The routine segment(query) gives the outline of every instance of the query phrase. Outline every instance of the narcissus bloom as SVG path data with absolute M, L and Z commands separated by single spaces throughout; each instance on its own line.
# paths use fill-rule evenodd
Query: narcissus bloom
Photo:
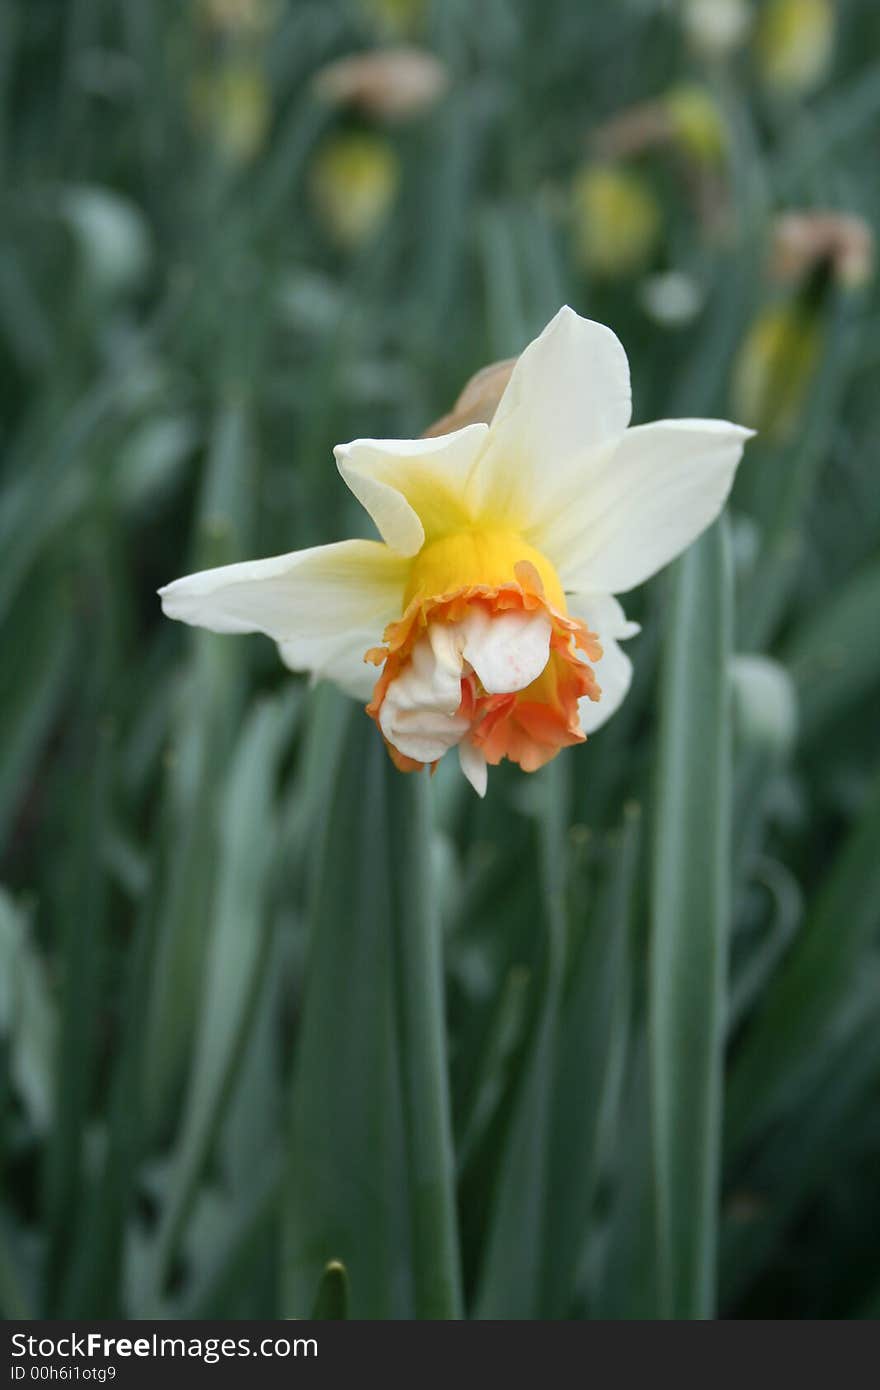
M 332 680 L 367 705 L 397 766 L 406 771 L 432 765 L 455 747 L 469 782 L 484 795 L 488 767 L 506 757 L 532 772 L 600 726 L 618 708 L 630 685 L 631 663 L 619 643 L 637 632 L 614 595 L 634 588 L 674 558 L 717 517 L 729 491 L 748 431 L 720 420 L 671 420 L 630 428 L 630 384 L 627 357 L 614 333 L 565 307 L 518 359 L 491 420 L 415 441 L 358 440 L 335 450 L 340 474 L 378 527 L 382 541 L 350 540 L 265 560 L 236 564 L 178 580 L 160 591 L 166 615 L 222 633 L 263 632 L 274 639 L 287 666 Z

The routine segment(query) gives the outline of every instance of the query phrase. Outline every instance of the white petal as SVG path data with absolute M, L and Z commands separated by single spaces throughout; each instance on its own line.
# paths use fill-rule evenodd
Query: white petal
M 380 643 L 385 626 L 400 615 L 407 574 L 407 563 L 379 542 L 352 540 L 258 561 L 246 562 L 202 572 L 178 580 L 159 590 L 165 615 L 219 633 L 263 632 L 278 643 L 283 661 L 294 670 L 307 670 L 333 680 L 357 698 L 368 698 L 377 678 L 377 670 L 363 662 L 365 650 Z
M 552 626 L 546 614 L 540 610 L 533 613 L 511 612 L 490 616 L 481 610 L 474 610 L 460 625 L 464 640 L 463 654 L 475 671 L 487 692 L 491 694 L 506 694 L 524 689 L 541 674 L 547 664 Z
M 461 770 L 467 780 L 481 798 L 485 797 L 488 780 L 488 765 L 482 751 L 473 744 L 469 738 L 464 737 L 458 746 L 458 751 Z
M 413 647 L 409 662 L 388 688 L 379 714 L 380 726 L 385 737 L 401 753 L 422 763 L 432 763 L 458 743 L 470 727 L 469 721 L 455 714 L 460 703 L 462 659 L 455 632 L 451 626 L 436 623 Z
M 569 611 L 572 615 L 583 620 L 592 631 L 598 634 L 601 641 L 606 635 L 623 641 L 641 632 L 641 625 L 628 619 L 621 604 L 617 598 L 610 594 L 592 593 L 572 593 L 567 595 L 567 603 Z
M 415 556 L 427 536 L 465 525 L 470 518 L 465 506 L 464 493 L 470 471 L 488 433 L 486 424 L 473 424 L 451 434 L 418 440 L 392 441 L 361 439 L 336 447 L 335 454 L 341 476 L 372 518 L 386 543 L 402 555 Z
M 625 639 L 636 634 L 640 629 L 638 624 L 628 621 L 619 602 L 611 595 L 587 595 L 579 594 L 568 597 L 569 612 L 585 621 L 590 629 L 597 634 L 603 649 L 603 657 L 592 664 L 602 693 L 598 702 L 583 697 L 579 702 L 579 714 L 584 733 L 590 734 L 602 726 L 620 707 L 630 687 L 632 675 L 632 663 L 618 644 L 618 639 Z
M 562 512 L 527 537 L 554 562 L 566 589 L 618 593 L 634 588 L 677 556 L 718 516 L 728 495 L 744 444 L 753 432 L 721 420 L 667 420 L 629 429 L 614 452 L 594 459 L 585 470 L 582 491 Z
M 582 458 L 617 442 L 629 423 L 631 408 L 630 376 L 626 354 L 615 334 L 604 325 L 582 318 L 566 305 L 520 356 L 493 419 L 485 450 L 474 469 L 470 493 L 477 515 L 489 514 L 519 527 L 554 514 L 579 483 Z
M 613 638 L 602 637 L 603 656 L 600 661 L 592 664 L 602 693 L 598 702 L 583 697 L 579 702 L 579 712 L 582 729 L 588 735 L 604 725 L 618 709 L 628 693 L 632 677 L 632 664 L 629 658 Z

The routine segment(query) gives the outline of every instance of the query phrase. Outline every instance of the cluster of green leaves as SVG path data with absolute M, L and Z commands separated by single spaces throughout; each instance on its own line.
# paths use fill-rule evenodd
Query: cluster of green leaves
M 376 4 L 298 0 L 266 6 L 268 36 L 217 35 L 205 6 L 168 0 L 7 0 L 0 13 L 0 155 L 8 190 L 0 239 L 0 398 L 2 405 L 0 760 L 0 1308 L 5 1315 L 581 1318 L 877 1316 L 880 820 L 877 298 L 826 282 L 816 311 L 820 349 L 792 429 L 751 444 L 728 518 L 633 601 L 635 688 L 611 725 L 531 779 L 501 767 L 482 804 L 446 765 L 431 782 L 394 773 L 372 725 L 340 696 L 284 674 L 269 643 L 189 631 L 160 619 L 154 588 L 196 568 L 354 535 L 365 524 L 332 469 L 331 444 L 358 435 L 418 435 L 484 361 L 515 353 L 564 301 L 615 326 L 630 352 L 637 418 L 730 413 L 731 362 L 773 291 L 763 273 L 769 219 L 780 206 L 833 206 L 876 217 L 877 17 L 870 0 L 839 4 L 836 64 L 808 101 L 775 103 L 758 89 L 747 50 L 725 67 L 701 69 L 666 3 L 505 0 L 424 4 L 420 37 L 450 65 L 452 90 L 434 111 L 386 133 L 402 172 L 396 204 L 381 231 L 356 250 L 334 249 L 308 197 L 310 167 L 328 134 L 359 123 L 314 101 L 311 75 L 339 52 L 377 42 Z M 654 151 L 643 158 L 666 215 L 655 267 L 686 271 L 703 304 L 686 328 L 650 319 L 635 279 L 591 281 L 571 253 L 565 193 L 593 126 L 687 76 L 710 84 L 729 129 L 726 235 L 713 238 L 693 212 L 686 181 Z M 268 123 L 246 160 L 223 148 L 202 93 L 234 44 L 244 44 Z

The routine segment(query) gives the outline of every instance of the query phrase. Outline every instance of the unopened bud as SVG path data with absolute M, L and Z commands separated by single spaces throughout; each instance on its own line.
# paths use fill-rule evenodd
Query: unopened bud
M 249 37 L 261 35 L 271 27 L 277 16 L 277 5 L 274 0 L 198 0 L 197 13 L 204 24 L 222 34 L 238 37 Z
M 765 309 L 751 325 L 738 354 L 733 371 L 733 405 L 736 418 L 760 431 L 771 439 L 786 439 L 793 433 L 799 421 L 818 361 L 821 344 L 821 322 L 814 312 L 794 299 Z
M 329 138 L 319 150 L 311 173 L 310 188 L 316 211 L 333 239 L 343 246 L 352 247 L 369 240 L 385 221 L 395 198 L 399 181 L 399 164 L 395 151 L 386 139 L 373 134 L 357 133 Z
M 433 437 L 450 433 L 470 424 L 491 422 L 509 380 L 517 359 L 511 358 L 485 366 L 472 376 L 457 399 L 452 410 L 429 427 L 424 433 L 424 437 Z
M 756 40 L 756 53 L 759 70 L 766 85 L 784 95 L 798 95 L 811 91 L 825 78 L 831 63 L 835 36 L 835 16 L 831 0 L 768 0 L 761 11 Z
M 359 8 L 374 27 L 390 35 L 401 36 L 414 34 L 423 29 L 426 17 L 427 0 L 359 0 Z
M 371 118 L 389 121 L 401 121 L 418 114 L 431 106 L 449 89 L 449 74 L 444 64 L 430 53 L 413 47 L 400 47 L 355 54 L 336 60 L 319 71 L 314 80 L 314 91 L 320 99 L 331 105 L 353 107 Z
M 829 211 L 786 212 L 777 219 L 774 227 L 771 271 L 775 278 L 784 283 L 799 280 L 824 262 L 829 263 L 839 284 L 846 288 L 858 288 L 869 282 L 873 274 L 875 249 L 873 232 L 867 222 L 859 216 Z
M 696 83 L 686 83 L 671 89 L 663 100 L 670 124 L 672 137 L 684 155 L 698 165 L 716 167 L 723 163 L 727 152 L 728 136 L 725 124 L 717 104 L 708 90 Z
M 621 277 L 643 268 L 650 259 L 658 242 L 662 221 L 660 205 L 651 188 L 640 176 L 622 168 L 609 165 L 591 165 L 576 174 L 572 190 L 572 215 L 576 255 L 585 268 L 595 275 L 607 278 Z
M 238 61 L 199 75 L 191 86 L 191 106 L 195 122 L 200 129 L 211 138 L 221 153 L 234 163 L 243 163 L 254 157 L 264 145 L 271 117 L 269 89 L 261 65 L 254 61 Z

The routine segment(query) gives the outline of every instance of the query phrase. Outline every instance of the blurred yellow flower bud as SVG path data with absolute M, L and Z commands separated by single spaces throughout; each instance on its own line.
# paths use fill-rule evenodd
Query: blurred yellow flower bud
M 360 7 L 370 22 L 378 29 L 392 35 L 399 36 L 414 34 L 422 29 L 426 15 L 426 0 L 359 0 Z
M 839 284 L 848 289 L 856 289 L 866 284 L 873 276 L 875 248 L 873 232 L 866 220 L 856 215 L 817 210 L 802 212 L 790 212 L 777 217 L 773 233 L 772 273 L 781 282 L 797 281 L 823 261 L 829 263 Z
M 449 88 L 449 76 L 445 65 L 431 53 L 412 47 L 397 47 L 356 54 L 336 60 L 320 70 L 314 80 L 314 90 L 319 98 L 331 105 L 354 107 L 370 117 L 393 121 L 399 121 L 418 114 L 434 104 Z
M 311 173 L 311 194 L 317 214 L 334 240 L 346 247 L 356 246 L 371 238 L 383 224 L 393 203 L 399 183 L 400 173 L 397 155 L 388 141 L 377 135 L 362 132 L 332 136 L 318 151 Z
M 665 98 L 665 105 L 674 139 L 686 156 L 698 164 L 715 167 L 723 163 L 727 152 L 727 130 L 721 113 L 709 90 L 695 83 L 680 84 L 668 92 Z
M 270 94 L 262 66 L 256 61 L 243 60 L 221 66 L 216 71 L 204 72 L 194 80 L 191 89 L 191 105 L 195 121 L 199 128 L 210 137 L 226 158 L 235 163 L 244 163 L 254 157 L 264 145 L 271 118 Z
M 575 177 L 572 189 L 572 215 L 576 255 L 585 268 L 596 275 L 609 278 L 622 277 L 647 265 L 658 241 L 661 227 L 661 209 L 652 189 L 640 176 L 619 166 L 607 164 L 585 166 Z
M 756 54 L 759 71 L 766 85 L 784 95 L 796 95 L 810 91 L 820 83 L 828 72 L 832 58 L 835 34 L 835 16 L 832 0 L 769 0 L 761 10 L 756 39 Z
M 714 59 L 723 57 L 739 48 L 747 37 L 752 26 L 754 15 L 748 0 L 683 0 L 681 15 L 685 33 L 693 48 L 704 57 Z
M 760 313 L 747 333 L 734 365 L 732 391 L 734 408 L 738 418 L 774 440 L 789 438 L 796 427 L 817 365 L 821 343 L 821 327 L 815 312 L 795 299 L 766 308 Z
M 221 33 L 243 37 L 263 34 L 272 26 L 277 14 L 277 5 L 274 0 L 198 0 L 197 11 L 200 19 L 209 27 Z

